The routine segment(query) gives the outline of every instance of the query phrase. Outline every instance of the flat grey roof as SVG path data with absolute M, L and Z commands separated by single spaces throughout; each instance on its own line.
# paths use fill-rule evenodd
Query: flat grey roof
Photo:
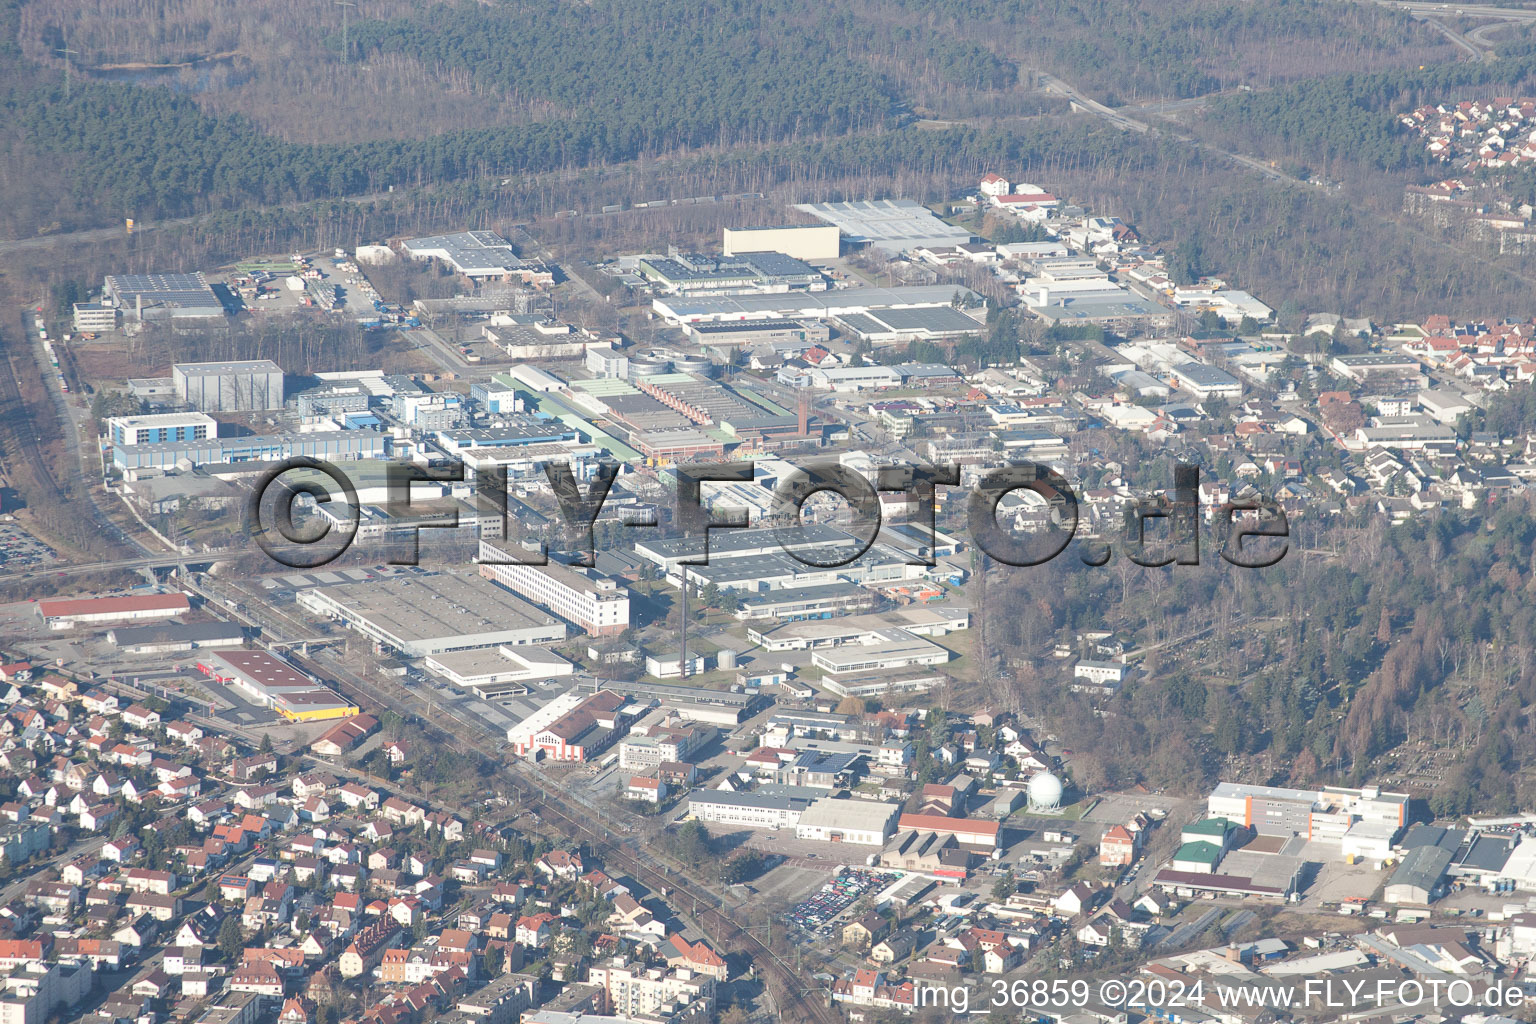
M 900 810 L 900 805 L 860 799 L 843 799 L 823 798 L 811 804 L 801 816 L 800 825 L 815 827 L 842 827 L 864 830 L 879 830 L 886 827 Z
M 1335 361 L 1343 365 L 1354 366 L 1406 365 L 1418 365 L 1417 360 L 1410 356 L 1401 354 L 1377 353 L 1365 353 L 1361 354 L 1344 354 L 1333 357 Z
M 1479 835 L 1466 851 L 1459 851 L 1455 864 L 1459 868 L 1465 868 L 1488 871 L 1499 871 L 1504 867 L 1514 846 L 1514 840 L 1509 837 L 1489 835 Z
M 440 251 L 460 270 L 516 269 L 529 265 L 518 257 L 508 242 L 499 234 L 489 231 L 467 231 L 449 234 L 426 236 L 404 240 L 403 246 L 414 253 Z
M 691 329 L 697 333 L 709 335 L 728 335 L 734 333 L 769 331 L 785 331 L 804 330 L 806 326 L 797 320 L 756 320 L 744 322 L 705 323 L 691 325 Z
M 132 306 L 138 296 L 142 296 L 147 304 L 166 305 L 188 308 L 206 307 L 224 309 L 202 272 L 188 274 L 176 273 L 169 274 L 111 275 L 105 278 L 104 291 L 112 296 L 120 306 Z
M 951 285 L 921 285 L 895 288 L 861 288 L 835 289 L 822 292 L 798 292 L 689 299 L 659 298 L 652 305 L 663 306 L 677 316 L 741 315 L 743 319 L 756 315 L 760 317 L 776 314 L 779 319 L 807 316 L 819 318 L 840 313 L 908 306 L 949 306 L 957 292 L 968 300 L 974 299 L 976 294 L 967 288 Z
M 1428 891 L 1433 889 L 1450 865 L 1455 854 L 1439 846 L 1430 845 L 1416 847 L 1408 852 L 1401 863 L 1388 879 L 1387 885 L 1411 885 Z
M 839 322 L 848 329 L 858 334 L 867 336 L 887 333 L 888 327 L 867 313 L 851 313 L 838 316 Z
M 406 642 L 500 633 L 508 630 L 553 624 L 553 617 L 477 574 L 446 572 L 403 576 L 322 588 L 321 594 L 345 608 L 352 616 L 370 621 L 375 627 Z
M 269 359 L 183 363 L 174 364 L 173 371 L 178 371 L 185 376 L 218 375 L 238 373 L 283 373 L 282 368 L 275 362 Z
M 919 247 L 950 246 L 971 242 L 973 236 L 969 231 L 947 224 L 921 204 L 911 200 L 863 200 L 863 201 L 804 204 L 795 207 L 834 225 L 853 242 L 870 244 L 889 251 L 903 251 Z
M 1044 318 L 1051 320 L 1066 320 L 1096 318 L 1115 318 L 1172 315 L 1170 310 L 1156 303 L 1125 291 L 1123 298 L 1088 298 L 1065 296 L 1066 303 L 1059 299 L 1044 305 L 1028 305 L 1031 311 Z
M 716 790 L 695 790 L 688 795 L 689 803 L 782 810 L 790 810 L 803 809 L 812 803 L 812 798 L 807 797 L 770 795 L 759 792 L 740 793 Z M 819 795 L 824 791 L 814 790 Z
M 588 689 L 595 693 L 605 689 L 624 696 L 651 697 L 663 703 L 676 702 L 717 706 L 727 708 L 744 708 L 759 700 L 756 695 L 740 692 L 709 690 L 696 687 L 639 681 L 632 682 L 604 679 L 589 683 L 579 683 L 577 689 Z
M 1230 385 L 1238 383 L 1236 379 L 1220 369 L 1196 362 L 1188 362 L 1173 367 L 1174 372 L 1181 377 L 1198 385 L 1205 386 Z
M 880 310 L 869 315 L 893 330 L 923 330 L 933 332 L 980 332 L 984 327 L 974 319 L 951 306 L 935 306 L 931 307 Z

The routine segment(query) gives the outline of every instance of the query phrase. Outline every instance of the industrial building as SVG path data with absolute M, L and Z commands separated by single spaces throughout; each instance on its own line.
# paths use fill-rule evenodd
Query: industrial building
M 735 614 L 738 619 L 750 621 L 792 621 L 808 619 L 826 619 L 838 614 L 866 610 L 873 607 L 876 598 L 873 592 L 851 583 L 839 582 L 813 586 L 789 588 L 758 594 L 743 596 Z
M 983 324 L 951 305 L 913 308 L 877 310 L 866 313 L 851 313 L 838 316 L 834 321 L 845 331 L 873 345 L 897 344 L 917 340 L 936 341 L 980 333 L 985 329 Z
M 174 470 L 187 466 L 221 465 L 279 461 L 295 456 L 304 456 L 329 461 L 352 461 L 384 458 L 388 454 L 389 437 L 372 431 L 347 430 L 314 433 L 215 438 L 205 440 L 140 444 L 113 448 L 113 466 L 120 471 L 151 469 Z
M 226 309 L 201 272 L 187 274 L 110 275 L 104 279 L 103 303 L 122 311 L 125 317 L 141 322 L 226 316 Z
M 148 621 L 173 618 L 190 611 L 190 604 L 185 593 L 172 593 L 96 598 L 45 600 L 38 601 L 35 606 L 37 614 L 50 629 L 64 629 L 72 626 L 114 622 Z
M 834 260 L 840 255 L 841 235 L 836 225 L 786 225 L 774 227 L 725 228 L 723 232 L 723 252 L 728 256 L 762 252 L 782 253 L 800 260 L 811 262 Z
M 989 851 L 998 846 L 1001 827 L 998 821 L 985 821 L 932 814 L 901 814 L 896 827 L 901 832 L 933 833 L 943 836 L 953 836 L 959 844 Z
M 591 336 L 574 330 L 570 325 L 540 314 L 497 314 L 490 324 L 481 327 L 484 339 L 500 348 L 511 360 L 556 359 L 579 358 L 584 356 L 588 346 L 596 343 Z
M 796 209 L 810 214 L 833 225 L 855 246 L 869 245 L 891 253 L 899 253 L 922 247 L 944 247 L 970 243 L 973 237 L 969 231 L 947 224 L 921 204 L 911 200 L 867 200 L 797 205 Z
M 114 628 L 107 633 L 107 641 L 126 653 L 162 653 L 202 649 L 240 646 L 245 640 L 244 628 L 236 624 L 217 622 L 197 623 L 167 623 L 147 626 Z
M 508 645 L 513 646 L 559 642 L 567 636 L 564 624 L 474 574 L 445 571 L 436 573 L 401 575 L 386 579 L 310 589 L 298 594 L 297 604 L 312 613 L 334 619 L 409 658 L 423 658 L 451 652 Z
M 1218 368 L 1195 362 L 1187 362 L 1173 367 L 1172 372 L 1177 380 L 1177 386 L 1201 400 L 1216 398 L 1230 400 L 1240 398 L 1242 394 L 1242 384 L 1233 376 Z
M 326 381 L 295 396 L 295 401 L 299 414 L 303 417 L 343 415 L 350 413 L 364 413 L 370 408 L 371 392 L 358 381 Z
M 552 274 L 543 264 L 518 257 L 508 242 L 497 233 L 489 231 L 468 231 L 403 240 L 400 247 L 413 259 L 439 259 L 470 279 L 496 279 L 542 285 L 553 284 Z
M 899 693 L 922 693 L 941 687 L 951 680 L 943 673 L 913 669 L 908 671 L 896 670 L 883 670 L 822 677 L 820 681 L 821 688 L 840 697 L 853 696 L 863 698 L 884 696 Z
M 1372 785 L 1356 789 L 1326 786 L 1317 791 L 1221 782 L 1208 797 L 1208 816 L 1242 823 L 1263 835 L 1300 836 L 1312 841 L 1341 843 L 1352 826 L 1359 821 L 1385 823 L 1400 829 L 1407 826 L 1408 794 L 1385 792 Z
M 1442 881 L 1455 856 L 1453 851 L 1437 845 L 1423 845 L 1410 850 L 1388 879 L 1383 892 L 1383 901 L 1390 904 L 1427 905 L 1440 895 Z
M 953 835 L 909 830 L 898 832 L 882 850 L 879 859 L 880 866 L 942 876 L 963 878 L 967 876 L 971 859 L 970 852 L 961 848 Z
M 902 629 L 889 629 L 878 632 L 876 641 L 815 650 L 812 655 L 812 664 L 833 676 L 880 672 L 947 663 L 951 653 L 945 648 L 914 636 Z
M 716 730 L 706 725 L 654 729 L 647 735 L 633 735 L 625 739 L 619 746 L 619 766 L 627 771 L 654 772 L 664 765 L 690 761 L 694 754 L 715 737 Z
M 780 550 L 776 553 L 735 557 L 717 557 L 712 536 L 709 565 L 686 565 L 680 569 L 692 585 L 700 588 L 713 585 L 720 589 L 741 593 L 753 593 L 789 588 L 803 588 L 845 582 L 867 585 L 898 582 L 920 577 L 923 567 L 910 564 L 906 555 L 886 545 L 877 543 L 854 561 L 834 567 L 818 567 Z
M 205 412 L 229 412 L 280 410 L 284 404 L 284 376 L 281 367 L 270 359 L 255 360 L 173 364 L 172 374 L 178 396 L 195 409 Z
M 852 616 L 835 619 L 820 619 L 748 628 L 747 637 L 769 652 L 803 650 L 880 642 L 880 636 L 895 628 L 915 636 L 942 635 L 970 628 L 970 613 L 968 608 L 946 605 L 915 605 L 877 614 Z
M 707 556 L 710 563 L 720 560 L 785 553 L 785 549 L 778 531 L 765 527 L 710 531 L 707 549 L 704 540 L 697 538 L 656 536 L 638 538 L 633 546 L 636 554 L 655 563 L 665 575 L 675 575 L 684 568 L 684 563 L 702 561 Z M 799 532 L 799 538 L 806 546 L 803 550 L 807 557 L 819 561 L 829 560 L 824 556 L 847 550 L 856 540 L 850 533 L 826 524 L 808 524 Z
M 494 648 L 480 648 L 443 653 L 428 657 L 423 664 L 425 668 L 456 686 L 484 697 L 491 697 L 517 689 L 519 684 L 534 680 L 547 680 L 571 675 L 574 669 L 572 663 L 552 652 L 539 647 L 499 645 Z
M 883 846 L 900 811 L 899 805 L 860 799 L 823 798 L 815 801 L 804 810 L 795 826 L 797 838 L 846 843 L 879 847 Z
M 480 550 L 480 574 L 594 636 L 618 635 L 628 629 L 630 620 L 630 603 L 628 589 L 586 568 L 565 565 L 552 561 L 544 565 L 492 563 L 512 557 L 488 541 L 482 540 Z
M 668 294 L 684 296 L 705 296 L 780 293 L 804 290 L 817 291 L 826 290 L 827 283 L 822 274 L 800 260 L 782 253 L 758 251 L 731 256 L 715 257 L 697 253 L 683 253 L 674 249 L 665 257 L 650 255 L 639 257 L 636 262 L 636 272 L 656 289 Z
M 1422 373 L 1423 368 L 1417 359 L 1410 355 L 1398 353 L 1372 352 L 1357 354 L 1343 354 L 1333 357 L 1330 364 L 1333 371 L 1343 377 L 1354 381 L 1364 381 L 1374 377 L 1397 379 L 1407 377 L 1416 377 Z
M 950 306 L 958 293 L 968 305 L 980 305 L 980 297 L 969 289 L 952 285 L 921 285 L 890 288 L 850 288 L 819 292 L 792 292 L 780 294 L 723 296 L 710 298 L 659 296 L 652 299 L 652 309 L 670 324 L 678 325 L 705 322 L 725 322 L 759 320 L 823 320 L 834 316 L 890 309 Z
M 750 346 L 769 344 L 813 345 L 830 340 L 830 331 L 824 324 L 791 320 L 749 320 L 740 322 L 698 322 L 689 324 L 687 329 L 690 339 L 700 345 Z
M 1165 869 L 1157 873 L 1152 883 L 1163 891 L 1185 898 L 1206 897 L 1248 897 L 1275 902 L 1282 901 L 1297 889 L 1298 877 L 1267 879 L 1263 882 L 1251 876 L 1202 872 L 1190 872 Z
M 219 423 L 211 417 L 199 412 L 112 417 L 106 419 L 107 436 L 115 447 L 205 440 L 217 436 Z
M 556 420 L 542 419 L 529 415 L 510 415 L 491 428 L 457 429 L 438 430 L 433 439 L 444 451 L 451 454 L 474 449 L 513 447 L 561 442 L 574 442 L 579 440 L 579 432 Z
M 359 715 L 358 707 L 320 684 L 282 659 L 265 651 L 251 650 L 213 652 L 199 659 L 197 668 L 211 678 L 237 688 L 260 706 L 272 709 L 291 722 L 319 721 Z
M 335 620 L 408 657 L 428 657 L 455 651 L 505 645 L 516 646 L 564 641 L 566 625 L 472 573 L 441 572 L 317 588 L 301 592 L 297 604 L 308 611 Z
M 688 814 L 696 820 L 738 828 L 792 829 L 797 826 L 805 809 L 825 796 L 824 791 L 789 787 L 763 787 L 757 791 L 741 793 L 717 790 L 695 790 L 688 796 Z
M 796 414 L 780 407 L 761 395 L 743 388 L 734 389 L 686 372 L 636 378 L 634 387 L 705 430 L 719 430 L 753 448 L 769 448 L 800 441 L 807 429 Z
M 103 303 L 74 303 L 73 308 L 73 324 L 77 332 L 88 334 L 108 332 L 116 329 L 118 321 L 119 311 L 113 306 Z
M 1129 334 L 1169 328 L 1176 322 L 1174 312 L 1127 289 L 1118 289 L 1112 292 L 1095 292 L 1076 294 L 1051 294 L 1047 301 L 1026 304 L 1032 313 L 1051 325 L 1092 324 Z
M 752 715 L 765 702 L 765 698 L 753 693 L 712 690 L 647 681 L 600 680 L 589 685 L 595 689 L 606 689 L 634 699 L 639 702 L 654 702 L 675 711 L 680 718 L 726 727 L 733 727 Z
M 508 730 L 508 739 L 519 756 L 546 756 L 552 760 L 582 762 L 595 758 L 623 736 L 636 710 L 624 697 L 609 690 L 600 690 L 590 695 L 583 695 L 574 690 L 563 695 Z

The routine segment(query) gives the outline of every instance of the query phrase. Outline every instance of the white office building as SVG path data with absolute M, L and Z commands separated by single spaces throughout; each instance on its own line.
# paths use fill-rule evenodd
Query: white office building
M 512 555 L 483 540 L 480 553 L 482 575 L 595 636 L 618 635 L 629 627 L 629 592 L 615 582 L 586 569 L 552 562 L 544 565 L 516 564 L 493 564 L 493 560 L 504 560 Z

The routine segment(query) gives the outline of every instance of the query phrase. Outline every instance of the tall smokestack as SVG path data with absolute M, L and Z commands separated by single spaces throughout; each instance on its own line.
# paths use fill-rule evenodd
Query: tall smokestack
M 802 391 L 797 406 L 797 424 L 798 434 L 803 437 L 808 433 L 809 405 L 809 396 Z

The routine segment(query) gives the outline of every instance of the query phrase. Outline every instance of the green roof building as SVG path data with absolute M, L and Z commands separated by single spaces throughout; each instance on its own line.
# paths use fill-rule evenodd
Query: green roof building
M 1214 872 L 1224 852 L 1223 847 L 1215 843 L 1203 841 L 1185 842 L 1174 856 L 1171 866 L 1175 871 L 1206 873 Z

